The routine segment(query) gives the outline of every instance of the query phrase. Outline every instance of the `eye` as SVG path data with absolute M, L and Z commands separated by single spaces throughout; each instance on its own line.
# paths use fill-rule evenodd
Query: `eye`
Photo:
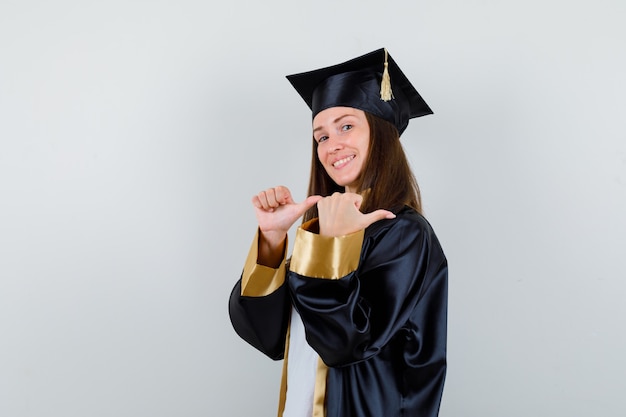
M 318 144 L 323 142 L 327 140 L 328 138 L 328 136 L 320 136 L 317 140 L 317 142 Z
M 350 124 L 346 124 L 341 127 L 342 132 L 343 131 L 347 131 L 352 129 L 353 127 L 354 126 Z

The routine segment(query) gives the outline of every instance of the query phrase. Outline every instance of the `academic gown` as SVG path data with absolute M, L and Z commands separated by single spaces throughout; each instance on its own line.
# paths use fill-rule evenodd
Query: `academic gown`
M 290 263 L 285 261 L 276 269 L 257 264 L 258 234 L 252 245 L 241 278 L 236 284 L 230 297 L 229 310 L 233 327 L 242 338 L 272 359 L 288 358 L 288 333 L 292 305 L 300 315 L 305 328 L 307 342 L 320 356 L 315 388 L 313 415 L 331 417 L 398 417 L 402 416 L 437 417 L 443 389 L 446 369 L 447 281 L 447 261 L 436 236 L 429 223 L 413 209 L 405 207 L 394 218 L 375 222 L 364 230 L 341 237 L 319 236 L 317 219 L 298 227 Z M 284 365 L 278 416 L 282 415 L 286 393 L 286 367 Z

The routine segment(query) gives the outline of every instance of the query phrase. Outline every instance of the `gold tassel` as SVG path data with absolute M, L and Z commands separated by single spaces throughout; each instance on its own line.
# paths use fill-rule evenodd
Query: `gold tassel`
M 380 93 L 381 100 L 386 101 L 390 101 L 393 97 L 391 86 L 390 78 L 388 68 L 388 54 L 385 48 L 385 56 L 384 69 L 382 77 Z

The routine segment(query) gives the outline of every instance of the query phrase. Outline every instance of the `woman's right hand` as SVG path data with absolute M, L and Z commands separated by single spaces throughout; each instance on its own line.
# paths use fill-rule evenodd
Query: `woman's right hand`
M 284 186 L 277 186 L 263 191 L 252 197 L 252 203 L 254 207 L 261 235 L 259 258 L 264 258 L 269 259 L 269 263 L 274 263 L 276 252 L 280 250 L 290 228 L 305 212 L 322 198 L 321 196 L 310 196 L 301 203 L 295 203 L 288 188 Z M 262 263 L 268 266 L 272 266 L 264 262 Z

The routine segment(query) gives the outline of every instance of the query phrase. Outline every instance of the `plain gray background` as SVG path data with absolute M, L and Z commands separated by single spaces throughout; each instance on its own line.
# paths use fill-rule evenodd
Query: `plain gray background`
M 310 113 L 283 75 L 334 64 L 385 46 L 436 113 L 413 121 L 402 139 L 423 192 L 426 213 L 437 232 L 450 262 L 449 367 L 441 417 L 624 416 L 625 335 L 626 259 L 626 80 L 626 3 L 620 0 L 432 1 L 321 0 L 316 2 L 260 1 L 1 1 L 0 19 L 0 417 L 273 416 L 276 410 L 280 367 L 241 341 L 229 325 L 227 297 L 241 270 L 256 225 L 249 198 L 260 189 L 286 184 L 300 201 L 305 195 L 310 149 Z

